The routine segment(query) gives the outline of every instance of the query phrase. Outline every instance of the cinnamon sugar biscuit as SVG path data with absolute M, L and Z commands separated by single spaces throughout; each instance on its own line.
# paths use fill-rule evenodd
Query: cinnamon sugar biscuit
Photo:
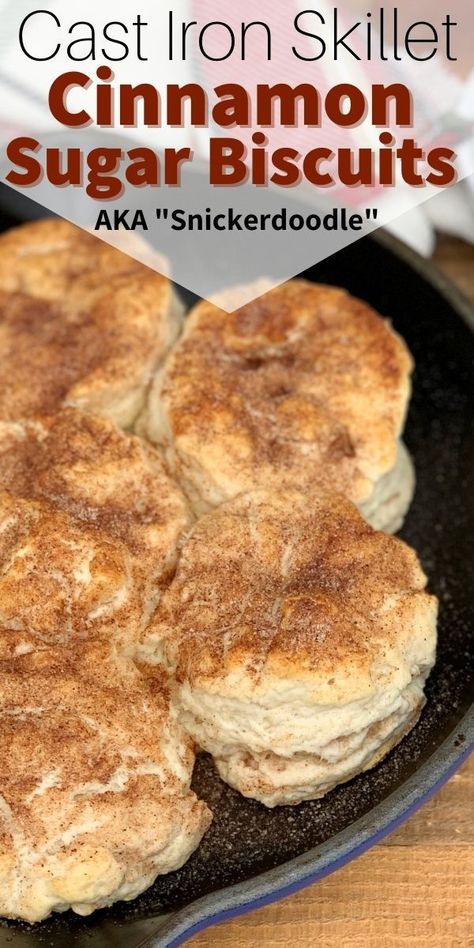
M 175 678 L 176 698 L 184 725 L 199 746 L 213 754 L 220 776 L 243 793 L 270 806 L 320 797 L 339 783 L 374 765 L 414 724 L 424 703 L 423 684 L 435 660 L 437 600 L 424 591 L 426 580 L 414 551 L 397 539 L 373 530 L 348 500 L 336 495 L 305 495 L 295 490 L 275 492 L 261 490 L 239 496 L 198 520 L 184 546 L 174 578 L 144 636 L 142 650 L 149 660 L 163 662 Z
M 129 427 L 143 408 L 146 389 L 153 372 L 178 334 L 181 323 L 181 310 L 168 279 L 64 220 L 44 220 L 11 229 L 0 236 L 0 359 L 3 371 L 0 398 L 0 420 L 21 420 L 39 412 L 52 412 L 66 402 L 112 419 L 121 427 Z
M 178 869 L 197 846 L 210 821 L 210 812 L 189 788 L 194 760 L 190 744 L 178 723 L 162 678 L 141 675 L 132 662 L 119 656 L 107 644 L 89 643 L 71 650 L 54 648 L 38 651 L 16 651 L 16 658 L 5 658 L 5 641 L 14 653 L 13 641 L 20 633 L 0 631 L 0 759 L 0 915 L 35 922 L 54 912 L 71 908 L 82 916 L 120 899 L 131 900 L 152 884 L 158 875 Z
M 404 342 L 372 308 L 339 289 L 294 279 L 229 315 L 206 301 L 197 305 L 188 318 L 183 336 L 154 382 L 149 399 L 147 428 L 150 439 L 164 446 L 170 462 L 198 514 L 238 494 L 259 487 L 279 488 L 293 485 L 303 490 L 322 489 L 336 490 L 353 500 L 374 525 L 393 530 L 399 528 L 414 491 L 413 469 L 407 454 L 399 442 L 409 396 L 412 361 Z
M 134 572 L 132 559 L 126 545 L 101 531 L 86 526 L 40 502 L 21 500 L 6 492 L 0 492 L 0 625 L 22 633 L 39 648 L 51 644 L 67 646 L 72 649 L 83 639 L 100 637 L 118 642 L 122 648 L 132 649 L 145 623 L 147 604 L 142 602 L 141 589 Z
M 5 492 L 0 506 L 3 526 L 15 521 L 18 534 L 12 561 L 4 529 L 0 537 L 0 622 L 6 623 L 6 587 L 10 590 L 9 624 L 19 620 L 14 611 L 22 608 L 26 619 L 37 613 L 39 622 L 52 627 L 37 634 L 43 639 L 64 641 L 79 636 L 108 633 L 130 650 L 155 607 L 163 587 L 175 565 L 179 538 L 191 521 L 187 504 L 179 489 L 168 476 L 157 450 L 136 438 L 122 434 L 110 421 L 72 409 L 21 424 L 0 422 L 0 486 Z

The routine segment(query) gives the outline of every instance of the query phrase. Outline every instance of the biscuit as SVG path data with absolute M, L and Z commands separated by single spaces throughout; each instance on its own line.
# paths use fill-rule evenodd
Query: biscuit
M 83 639 L 100 637 L 109 640 L 116 640 L 122 648 L 132 650 L 145 624 L 146 604 L 142 604 L 139 585 L 136 581 L 130 556 L 126 546 L 103 532 L 88 528 L 66 515 L 55 511 L 44 503 L 21 500 L 5 492 L 0 492 L 0 626 L 23 633 L 26 641 L 34 641 L 36 648 L 54 644 L 74 647 Z M 23 639 L 17 643 L 23 650 Z
M 260 490 L 241 495 L 201 518 L 191 531 L 181 553 L 175 577 L 163 597 L 142 642 L 142 652 L 148 661 L 162 662 L 175 679 L 175 694 L 183 724 L 199 746 L 213 755 L 220 775 L 240 792 L 271 806 L 315 798 L 377 762 L 415 722 L 424 704 L 424 682 L 435 660 L 437 600 L 425 592 L 426 579 L 414 551 L 399 540 L 370 528 L 352 503 L 339 495 L 306 495 L 291 489 L 279 492 Z
M 411 358 L 403 341 L 371 307 L 339 289 L 294 279 L 229 315 L 206 301 L 199 303 L 189 315 L 183 335 L 153 383 L 147 410 L 148 437 L 164 447 L 169 461 L 198 515 L 243 492 L 261 487 L 336 490 L 355 502 L 377 527 L 398 528 L 413 495 L 413 470 L 406 452 L 399 445 L 410 389 Z
M 74 405 L 109 418 L 123 428 L 131 426 L 143 407 L 146 390 L 153 372 L 180 331 L 181 309 L 168 279 L 64 220 L 43 220 L 12 229 L 0 236 L 0 360 L 2 364 L 2 387 L 0 393 L 0 419 L 14 421 L 54 411 L 63 404 Z
M 167 693 L 167 686 L 159 676 L 141 676 L 133 662 L 117 655 L 110 645 L 91 642 L 70 649 L 18 650 L 12 642 L 20 633 L 0 630 L 0 752 L 2 763 L 0 779 L 0 915 L 35 922 L 54 912 L 71 908 L 82 916 L 121 899 L 131 900 L 153 883 L 157 875 L 178 869 L 197 846 L 210 821 L 209 809 L 189 790 L 194 759 L 190 744 L 178 723 Z M 9 648 L 16 658 L 4 656 Z
M 162 676 L 136 666 L 131 657 L 175 566 L 180 535 L 190 522 L 189 508 L 179 488 L 168 477 L 161 458 L 153 447 L 120 432 L 112 422 L 72 408 L 50 416 L 39 416 L 24 422 L 0 422 L 0 685 L 4 766 L 0 778 L 0 817 L 3 821 L 0 849 L 0 914 L 33 922 L 70 907 L 80 914 L 138 895 L 160 874 L 179 868 L 194 850 L 210 821 L 210 811 L 189 790 L 194 760 L 191 743 L 178 724 Z
M 189 509 L 180 489 L 171 481 L 155 448 L 134 437 L 124 435 L 109 421 L 69 408 L 53 416 L 46 416 L 22 423 L 0 422 L 0 487 L 4 492 L 0 499 L 0 623 L 33 622 L 38 641 L 69 643 L 76 637 L 110 636 L 130 652 L 154 609 L 163 588 L 175 566 L 179 538 L 190 523 Z

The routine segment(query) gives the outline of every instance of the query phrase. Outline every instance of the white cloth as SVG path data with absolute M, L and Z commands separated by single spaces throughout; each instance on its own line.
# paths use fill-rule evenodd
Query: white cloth
M 387 229 L 423 255 L 430 256 L 436 243 L 436 231 L 459 237 L 474 244 L 474 176 L 471 175 L 452 187 L 433 194 L 428 201 L 393 221 Z M 466 132 L 472 128 L 474 117 L 474 68 L 465 82 L 460 102 L 452 119 L 458 119 L 466 124 Z M 471 168 L 474 160 L 474 138 L 466 133 L 466 138 L 458 148 L 458 162 L 461 168 Z
M 461 238 L 474 244 L 474 177 L 460 182 L 451 188 L 438 192 L 423 204 L 396 218 L 386 229 L 427 258 L 433 253 L 436 243 L 436 232 L 444 233 Z

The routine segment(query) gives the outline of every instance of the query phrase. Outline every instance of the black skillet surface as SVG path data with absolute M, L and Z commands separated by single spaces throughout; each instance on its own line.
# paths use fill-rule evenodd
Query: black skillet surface
M 193 784 L 198 794 L 208 801 L 216 817 L 199 850 L 181 870 L 158 880 L 150 890 L 130 904 L 121 903 L 84 920 L 68 913 L 32 927 L 6 922 L 0 929 L 0 945 L 15 948 L 83 948 L 131 948 L 178 945 L 191 931 L 286 893 L 329 872 L 374 842 L 411 812 L 454 769 L 466 753 L 472 729 L 472 690 L 474 610 L 474 461 L 473 392 L 474 318 L 471 307 L 431 266 L 390 237 L 366 237 L 307 271 L 306 278 L 340 285 L 374 305 L 405 338 L 416 360 L 414 387 L 405 440 L 416 462 L 417 492 L 401 536 L 417 549 L 430 579 L 430 587 L 441 599 L 438 660 L 427 687 L 428 702 L 419 724 L 387 758 L 373 770 L 332 791 L 324 800 L 268 811 L 261 805 L 243 798 L 219 781 L 208 758 L 199 759 Z M 17 222 L 4 216 L 0 221 L 1 229 Z

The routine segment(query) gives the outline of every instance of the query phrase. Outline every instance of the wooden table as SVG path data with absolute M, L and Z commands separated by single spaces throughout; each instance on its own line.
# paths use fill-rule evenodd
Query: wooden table
M 467 948 L 474 945 L 474 811 L 474 757 L 441 791 L 401 828 L 376 847 L 326 879 L 280 902 L 201 933 L 191 941 L 193 948 L 283 948 L 295 946 L 323 948 Z M 457 240 L 444 238 L 439 243 L 435 259 L 439 266 L 474 300 L 474 249 Z

